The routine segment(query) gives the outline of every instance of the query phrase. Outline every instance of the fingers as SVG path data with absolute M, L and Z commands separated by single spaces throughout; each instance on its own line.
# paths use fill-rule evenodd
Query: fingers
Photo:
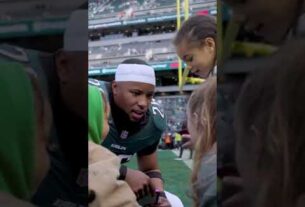
M 153 196 L 154 194 L 153 190 L 150 185 L 145 185 L 143 191 L 144 191 L 144 195 L 149 195 Z
M 135 192 L 137 199 L 137 200 L 143 198 L 145 196 L 149 195 L 149 194 L 153 195 L 153 189 L 152 191 L 150 185 L 146 184 L 148 185 L 145 185 L 140 189 Z
M 166 199 L 168 198 L 160 197 L 159 202 L 156 206 L 159 207 L 171 207 L 171 206 L 168 200 Z

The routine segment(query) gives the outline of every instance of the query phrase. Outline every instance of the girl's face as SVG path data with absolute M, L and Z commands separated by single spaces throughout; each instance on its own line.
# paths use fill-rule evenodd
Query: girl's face
M 177 44 L 176 50 L 178 55 L 187 65 L 191 71 L 193 73 L 201 77 L 202 78 L 206 78 L 213 69 L 215 65 L 216 53 L 215 40 L 209 37 L 204 39 L 202 43 L 199 45 L 190 44 L 185 41 L 182 41 L 178 46 Z

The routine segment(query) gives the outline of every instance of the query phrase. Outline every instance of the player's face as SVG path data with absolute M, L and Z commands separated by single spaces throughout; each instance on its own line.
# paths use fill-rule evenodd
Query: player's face
M 254 31 L 258 36 L 262 36 L 267 42 L 276 43 L 282 40 L 287 30 L 292 24 L 294 20 L 294 16 L 296 12 L 297 6 L 297 0 L 243 0 L 245 1 L 237 0 L 225 0 L 232 8 L 235 14 L 243 21 L 245 21 L 245 25 L 246 29 L 250 31 Z
M 112 85 L 113 94 L 114 96 L 114 100 L 117 106 L 118 106 L 126 113 L 127 113 L 131 121 L 136 122 L 140 121 L 144 116 L 148 109 L 151 103 L 155 88 L 153 85 L 145 83 L 133 82 L 114 82 Z
M 178 55 L 187 65 L 191 71 L 193 73 L 203 78 L 206 78 L 211 70 L 214 68 L 216 53 L 215 43 L 213 39 L 214 38 L 206 38 L 202 43 L 202 44 L 198 46 L 190 45 L 185 41 L 178 45 L 176 49 Z

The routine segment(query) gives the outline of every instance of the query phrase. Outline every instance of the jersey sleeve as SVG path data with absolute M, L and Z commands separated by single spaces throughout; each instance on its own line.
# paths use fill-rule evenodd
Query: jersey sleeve
M 97 86 L 106 96 L 108 103 L 109 101 L 109 96 L 111 92 L 111 83 L 104 81 L 102 81 L 94 79 L 89 79 L 89 82 L 88 80 L 89 85 Z
M 151 114 L 153 117 L 154 124 L 157 129 L 156 133 L 160 133 L 159 137 L 160 136 L 166 128 L 167 127 L 167 123 L 166 116 L 164 112 L 163 107 L 153 99 L 150 110 L 151 110 Z
M 155 140 L 154 141 L 153 143 L 141 150 L 137 152 L 137 155 L 141 156 L 142 155 L 149 155 L 155 152 L 157 149 L 160 142 L 161 137 L 167 125 L 166 121 L 166 117 L 161 105 L 159 104 L 154 100 L 153 100 L 151 104 L 150 111 L 150 116 L 152 116 L 152 126 L 150 127 L 151 133 L 150 131 L 151 139 Z

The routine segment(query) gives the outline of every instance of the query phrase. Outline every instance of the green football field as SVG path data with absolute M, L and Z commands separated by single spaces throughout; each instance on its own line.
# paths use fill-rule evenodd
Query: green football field
M 174 159 L 178 157 L 171 151 L 169 150 L 162 150 L 158 151 L 158 159 L 160 168 L 162 172 L 162 175 L 165 181 L 165 190 L 172 193 L 176 195 L 180 198 L 183 203 L 185 207 L 189 207 L 192 206 L 191 198 L 189 197 L 190 185 L 190 181 L 191 171 L 182 160 L 176 160 Z M 137 169 L 137 166 L 136 157 L 132 157 L 134 158 L 129 162 L 127 166 L 134 169 Z

